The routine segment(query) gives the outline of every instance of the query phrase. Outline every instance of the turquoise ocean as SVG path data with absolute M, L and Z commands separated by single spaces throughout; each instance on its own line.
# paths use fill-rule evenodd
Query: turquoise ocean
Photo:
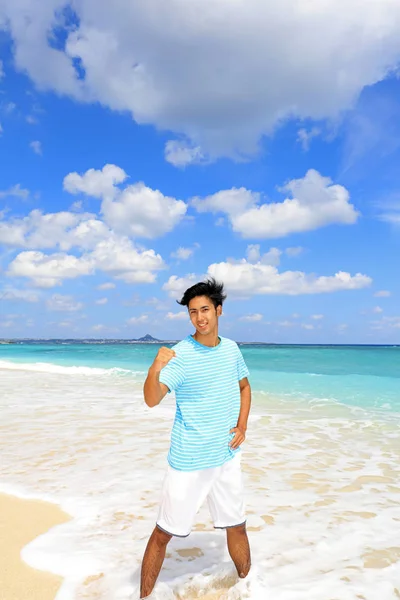
M 253 390 L 286 397 L 294 397 L 306 401 L 316 399 L 326 399 L 365 408 L 374 408 L 400 413 L 400 346 L 325 346 L 241 344 L 240 347 L 250 371 Z M 118 369 L 124 374 L 146 372 L 161 344 L 149 343 L 78 343 L 62 341 L 55 343 L 48 343 L 36 341 L 0 346 L 0 359 L 34 366 L 38 364 L 44 370 L 46 364 L 68 367 L 79 367 L 98 368 L 107 370 Z

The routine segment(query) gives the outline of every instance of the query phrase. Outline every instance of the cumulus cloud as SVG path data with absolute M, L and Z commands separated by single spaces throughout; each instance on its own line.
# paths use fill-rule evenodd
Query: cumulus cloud
M 153 283 L 156 278 L 155 272 L 165 268 L 165 264 L 161 256 L 153 250 L 140 250 L 136 248 L 128 238 L 115 238 L 100 242 L 89 256 L 96 268 L 128 283 Z
M 39 251 L 26 251 L 20 253 L 16 257 L 9 265 L 7 275 L 11 277 L 22 277 L 29 278 L 36 287 L 46 288 L 50 288 L 61 284 L 64 279 L 73 279 L 79 276 L 93 274 L 94 267 L 93 262 L 87 257 L 78 258 L 75 256 L 64 253 L 57 253 L 50 255 L 46 255 Z
M 187 207 L 184 202 L 171 197 L 165 196 L 159 191 L 149 188 L 141 182 L 126 188 L 115 200 L 105 199 L 102 205 L 102 213 L 107 224 L 116 232 L 135 237 L 153 238 L 161 236 L 170 231 L 178 224 L 186 213 Z
M 298 271 L 287 271 L 279 273 L 276 267 L 260 263 L 252 264 L 243 259 L 242 261 L 217 263 L 209 266 L 207 273 L 224 282 L 229 292 L 233 294 L 250 296 L 257 294 L 265 295 L 273 294 L 293 295 L 327 293 L 345 290 L 359 289 L 371 285 L 373 279 L 359 273 L 353 276 L 346 272 L 341 271 L 332 276 L 318 276 Z
M 108 303 L 108 298 L 104 297 L 106 298 L 102 298 L 95 301 L 96 304 L 99 305 L 104 305 Z
M 68 312 L 75 312 L 80 310 L 83 308 L 83 304 L 80 302 L 76 302 L 74 298 L 68 295 L 55 294 L 47 300 L 46 305 L 48 309 L 53 311 Z
M 53 248 L 58 247 L 62 250 L 68 250 L 75 246 L 81 248 L 91 248 L 100 240 L 109 235 L 109 229 L 104 223 L 88 213 L 80 214 L 64 211 L 43 214 L 40 210 L 36 209 L 23 218 L 12 218 L 0 222 L 0 243 L 11 246 L 34 249 Z
M 372 278 L 359 273 L 353 276 L 346 272 L 341 271 L 331 276 L 318 276 L 298 271 L 285 271 L 280 273 L 276 267 L 259 262 L 254 264 L 243 259 L 234 261 L 213 264 L 208 267 L 208 274 L 223 282 L 229 294 L 242 298 L 257 295 L 297 295 L 331 293 L 339 291 L 361 289 L 369 286 L 372 282 Z M 168 281 L 164 284 L 163 289 L 169 292 L 170 297 L 179 298 L 183 292 L 197 281 L 203 280 L 205 276 L 198 276 L 191 274 L 185 277 L 171 276 Z
M 49 0 L 39 3 L 34 0 L 3 0 L 0 9 L 0 22 L 11 32 L 16 67 L 28 74 L 38 87 L 69 95 L 80 101 L 97 102 L 118 111 L 129 111 L 138 123 L 149 124 L 186 136 L 194 147 L 198 146 L 214 155 L 238 155 L 255 152 L 260 135 L 269 133 L 287 117 L 322 119 L 339 115 L 342 111 L 352 107 L 363 88 L 381 80 L 397 66 L 400 54 L 400 5 L 392 0 L 371 0 L 360 7 L 359 0 L 348 0 L 343 11 L 335 0 L 324 0 L 323 11 L 317 2 L 258 0 L 239 2 L 192 0 L 176 0 L 166 3 L 161 0 L 120 0 L 117 8 L 105 0 L 83 0 L 72 5 L 76 12 L 73 28 L 63 0 Z M 54 27 L 59 31 L 64 25 L 66 41 L 61 48 L 51 43 Z
M 90 169 L 81 175 L 76 172 L 71 173 L 66 176 L 63 183 L 65 190 L 72 194 L 84 193 L 89 196 L 104 199 L 102 198 L 113 197 L 117 191 L 116 186 L 124 182 L 128 176 L 122 168 L 112 164 L 106 164 L 102 170 Z
M 188 319 L 188 315 L 187 311 L 181 311 L 177 313 L 168 312 L 166 315 L 166 319 L 169 320 L 175 321 L 186 320 Z
M 304 178 L 292 180 L 279 190 L 289 195 L 283 202 L 260 203 L 261 195 L 243 188 L 222 191 L 203 199 L 195 198 L 191 201 L 199 212 L 225 212 L 229 219 L 233 230 L 245 238 L 278 238 L 294 233 L 309 231 L 335 223 L 342 224 L 352 224 L 356 222 L 359 214 L 350 202 L 349 192 L 341 185 L 333 184 L 329 177 L 323 177 L 318 171 L 311 169 L 306 174 Z
M 101 210 L 105 223 L 116 233 L 136 237 L 153 238 L 161 236 L 170 231 L 179 223 L 186 213 L 187 207 L 183 201 L 163 195 L 159 190 L 154 190 L 139 182 L 120 190 L 116 185 L 124 182 L 127 176 L 123 170 L 113 164 L 108 164 L 101 170 L 90 169 L 82 175 L 75 173 L 71 173 L 64 178 L 64 190 L 74 194 L 81 192 L 87 195 L 102 199 Z
M 170 277 L 166 283 L 164 284 L 162 289 L 168 292 L 171 297 L 180 299 L 185 290 L 195 284 L 195 283 L 204 279 L 204 276 L 197 276 L 194 272 L 183 277 L 179 277 L 174 275 Z
M 324 315 L 322 314 L 315 314 L 311 315 L 311 317 L 313 320 L 320 320 L 324 318 Z

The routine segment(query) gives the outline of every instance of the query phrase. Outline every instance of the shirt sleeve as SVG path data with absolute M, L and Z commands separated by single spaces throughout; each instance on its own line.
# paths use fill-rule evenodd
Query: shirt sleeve
M 239 348 L 238 349 L 238 356 L 237 363 L 238 379 L 239 381 L 245 378 L 249 377 L 249 372 L 246 364 L 242 354 Z
M 169 392 L 174 391 L 184 382 L 185 376 L 184 364 L 182 358 L 183 357 L 176 356 L 160 371 L 159 381 L 165 385 L 169 388 Z

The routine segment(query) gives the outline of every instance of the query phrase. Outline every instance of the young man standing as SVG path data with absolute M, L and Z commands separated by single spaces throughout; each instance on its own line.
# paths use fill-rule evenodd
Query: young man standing
M 168 456 L 168 468 L 164 481 L 157 523 L 146 547 L 141 570 L 141 598 L 147 598 L 152 592 L 164 560 L 167 545 L 172 536 L 185 537 L 189 535 L 196 514 L 206 497 L 215 528 L 226 529 L 228 550 L 240 578 L 246 577 L 251 566 L 250 551 L 246 530 L 240 460 L 241 456 L 240 446 L 244 442 L 251 402 L 251 394 L 247 367 L 236 343 L 218 335 L 218 320 L 222 313 L 222 305 L 226 297 L 222 285 L 212 278 L 188 288 L 179 303 L 187 308 L 195 332 L 172 348 L 161 348 L 149 370 L 144 386 L 145 403 L 151 407 L 157 406 L 168 392 L 176 391 L 176 414 L 171 436 L 171 444 Z

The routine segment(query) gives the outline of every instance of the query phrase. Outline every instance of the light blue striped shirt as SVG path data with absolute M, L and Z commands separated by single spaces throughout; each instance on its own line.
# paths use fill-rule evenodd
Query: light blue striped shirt
M 201 344 L 190 335 L 173 347 L 176 355 L 161 372 L 159 380 L 168 387 L 170 391 L 175 391 L 176 399 L 176 414 L 171 436 L 171 443 L 168 457 L 168 461 L 172 468 L 183 471 L 191 471 L 220 466 L 232 458 L 240 450 L 232 451 L 228 444 L 234 435 L 229 433 L 232 428 L 236 427 L 240 410 L 240 392 L 239 381 L 249 375 L 248 370 L 239 347 L 234 341 L 220 336 L 220 343 L 214 347 L 208 347 Z

